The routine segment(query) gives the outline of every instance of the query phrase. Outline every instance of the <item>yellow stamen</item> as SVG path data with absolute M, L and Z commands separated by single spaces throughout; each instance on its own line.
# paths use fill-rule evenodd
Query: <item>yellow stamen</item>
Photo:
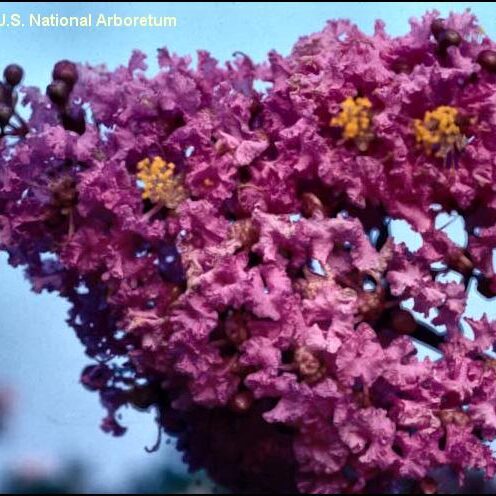
M 372 119 L 371 112 L 372 105 L 369 99 L 365 97 L 355 97 L 357 98 L 347 97 L 341 104 L 341 112 L 330 120 L 330 125 L 334 127 L 341 127 L 343 138 L 347 140 L 354 140 L 359 149 L 363 151 L 367 149 L 370 142 L 373 138 L 373 134 L 371 130 Z
M 440 106 L 433 110 L 425 112 L 423 121 L 417 118 L 414 122 L 414 127 L 417 143 L 422 145 L 426 154 L 444 158 L 453 150 L 461 150 L 465 144 L 466 139 L 463 135 L 457 123 L 457 118 L 459 114 L 456 108 L 448 106 Z
M 143 186 L 142 199 L 148 199 L 154 203 L 161 204 L 169 208 L 176 208 L 181 201 L 187 196 L 182 181 L 182 176 L 178 175 L 174 175 L 175 164 L 171 163 L 166 163 L 162 158 L 157 156 L 150 161 L 148 158 L 144 159 L 137 164 L 138 173 L 137 178 L 143 182 Z

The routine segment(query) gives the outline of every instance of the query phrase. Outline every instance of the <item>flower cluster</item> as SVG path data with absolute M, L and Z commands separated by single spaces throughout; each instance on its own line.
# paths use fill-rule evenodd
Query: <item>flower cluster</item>
M 467 469 L 479 469 L 492 478 L 496 464 L 489 442 L 496 438 L 496 324 L 487 317 L 469 318 L 465 308 L 470 297 L 496 297 L 494 250 L 496 246 L 496 45 L 484 35 L 470 12 L 439 19 L 437 11 L 411 22 L 411 32 L 392 39 L 379 21 L 370 37 L 348 21 L 329 21 L 322 32 L 300 38 L 287 58 L 271 51 L 266 62 L 257 65 L 242 53 L 222 68 L 207 52 L 199 51 L 195 69 L 190 60 L 159 49 L 159 73 L 148 78 L 143 53 L 134 52 L 127 66 L 115 70 L 59 62 L 46 98 L 37 88 L 22 88 L 23 103 L 32 107 L 26 135 L 0 142 L 0 243 L 13 266 L 24 265 L 35 291 L 57 291 L 73 304 L 68 320 L 95 363 L 83 370 L 82 384 L 99 392 L 108 413 L 102 428 L 118 436 L 126 430 L 117 420 L 120 407 L 157 408 L 159 425 L 178 437 L 178 444 L 192 468 L 204 467 L 225 486 L 244 491 L 331 493 L 436 491 L 438 469 L 449 470 L 462 481 Z M 421 240 L 419 248 L 395 241 L 391 229 L 393 219 L 407 222 Z M 452 239 L 438 223 L 443 213 L 464 219 L 465 239 Z M 434 350 L 427 359 L 417 356 L 426 346 Z M 263 93 L 254 88 L 260 79 L 269 84 Z

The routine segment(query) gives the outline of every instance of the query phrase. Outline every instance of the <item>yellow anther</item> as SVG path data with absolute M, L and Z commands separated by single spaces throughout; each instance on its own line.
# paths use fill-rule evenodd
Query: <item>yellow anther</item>
M 357 98 L 347 97 L 341 104 L 341 112 L 330 120 L 330 125 L 334 127 L 338 127 L 342 128 L 342 134 L 344 139 L 349 140 L 354 140 L 358 148 L 363 151 L 367 149 L 370 142 L 373 138 L 373 134 L 371 131 L 371 111 L 372 105 L 369 99 L 365 97 L 355 97 Z
M 187 196 L 182 181 L 182 176 L 178 175 L 174 175 L 175 168 L 175 164 L 170 162 L 166 163 L 162 158 L 157 156 L 151 160 L 147 158 L 140 161 L 137 165 L 138 172 L 137 177 L 143 184 L 142 199 L 148 199 L 154 203 L 161 204 L 169 208 L 176 208 L 181 201 Z
M 426 154 L 444 158 L 453 150 L 460 150 L 465 146 L 466 140 L 457 123 L 457 119 L 459 115 L 457 108 L 446 106 L 440 106 L 433 110 L 426 112 L 423 120 L 417 119 L 414 122 L 414 127 L 417 143 L 422 145 Z

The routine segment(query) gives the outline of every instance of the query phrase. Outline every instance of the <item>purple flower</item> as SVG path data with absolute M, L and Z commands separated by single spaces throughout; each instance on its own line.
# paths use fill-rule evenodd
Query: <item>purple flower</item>
M 144 54 L 135 50 L 127 66 L 110 69 L 63 63 L 78 74 L 67 88 L 56 78 L 47 98 L 34 88 L 21 88 L 21 102 L 32 107 L 29 121 L 15 120 L 15 89 L 0 92 L 3 110 L 0 151 L 0 248 L 8 252 L 11 265 L 23 265 L 35 291 L 56 291 L 73 303 L 68 320 L 95 363 L 84 370 L 81 383 L 100 394 L 107 413 L 101 428 L 118 436 L 126 431 L 117 419 L 120 406 L 157 407 L 159 426 L 179 438 L 179 446 L 192 469 L 206 467 L 216 480 L 234 490 L 276 492 L 393 492 L 402 487 L 431 492 L 440 469 L 450 468 L 461 481 L 469 468 L 494 476 L 495 459 L 487 444 L 496 437 L 496 369 L 492 355 L 496 341 L 496 322 L 466 316 L 467 301 L 475 290 L 488 299 L 496 297 L 496 280 L 493 258 L 496 245 L 495 99 L 496 81 L 491 59 L 495 44 L 483 35 L 471 13 L 453 14 L 443 21 L 435 11 L 411 22 L 411 32 L 392 39 L 379 21 L 370 37 L 348 21 L 330 21 L 320 33 L 300 38 L 287 58 L 273 51 L 259 66 L 242 53 L 222 68 L 207 52 L 198 51 L 198 63 L 159 49 L 159 73 L 147 77 Z M 418 250 L 393 238 L 392 220 L 406 221 L 422 240 Z M 452 239 L 438 221 L 443 212 L 463 218 L 467 239 Z M 436 350 L 430 358 L 418 359 L 417 352 L 427 346 Z M 266 93 L 254 88 L 258 78 L 270 83 Z

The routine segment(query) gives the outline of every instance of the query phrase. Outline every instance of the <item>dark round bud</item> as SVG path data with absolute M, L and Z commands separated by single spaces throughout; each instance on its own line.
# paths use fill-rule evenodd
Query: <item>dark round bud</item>
M 392 64 L 392 69 L 395 73 L 399 74 L 400 73 L 404 73 L 408 74 L 412 71 L 412 67 L 410 63 L 404 58 L 402 57 L 398 57 Z
M 9 122 L 11 118 L 13 113 L 13 109 L 11 107 L 4 103 L 0 103 L 0 126 L 2 127 L 6 126 Z
M 106 365 L 102 364 L 92 365 L 88 366 L 84 369 L 81 377 L 81 381 L 84 386 L 90 390 L 96 391 L 105 387 L 112 376 L 112 372 Z
M 487 277 L 481 274 L 477 278 L 477 289 L 480 294 L 486 298 L 491 299 L 496 297 L 496 275 L 490 276 L 492 277 Z
M 84 134 L 86 129 L 85 114 L 84 109 L 80 107 L 76 107 L 68 111 L 64 111 L 61 116 L 63 127 L 67 130 L 75 132 L 80 135 Z
M 410 334 L 414 332 L 417 328 L 417 324 L 414 318 L 411 313 L 405 310 L 401 309 L 397 309 L 391 312 L 391 325 L 395 331 L 401 334 Z
M 441 50 L 443 51 L 452 46 L 457 46 L 461 43 L 462 39 L 460 34 L 456 31 L 452 29 L 446 29 L 441 32 L 437 38 L 438 43 Z
M 78 75 L 76 66 L 74 63 L 67 60 L 63 60 L 56 63 L 53 70 L 52 74 L 53 80 L 61 80 L 65 82 L 71 91 L 78 79 Z
M 437 40 L 441 32 L 445 30 L 444 22 L 446 22 L 441 18 L 436 18 L 431 24 L 431 32 L 435 39 Z
M 5 68 L 4 73 L 4 77 L 6 81 L 9 85 L 14 86 L 18 85 L 21 81 L 24 73 L 22 67 L 16 64 L 10 64 Z
M 55 80 L 47 86 L 47 94 L 50 99 L 54 104 L 59 105 L 63 105 L 67 103 L 70 91 L 67 85 L 64 81 L 60 80 Z
M 477 63 L 479 63 L 483 69 L 487 70 L 487 71 L 492 73 L 496 73 L 496 51 L 490 50 L 484 50 L 479 53 L 477 59 Z

